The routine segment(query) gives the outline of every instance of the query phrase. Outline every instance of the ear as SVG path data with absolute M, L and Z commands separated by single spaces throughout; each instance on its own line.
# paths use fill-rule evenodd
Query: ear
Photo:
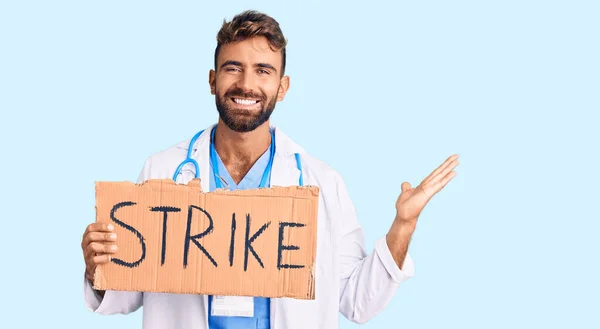
M 214 95 L 216 94 L 216 80 L 215 82 L 216 77 L 216 73 L 215 71 L 211 69 L 209 72 L 209 83 L 211 94 Z
M 290 80 L 289 76 L 285 76 L 281 79 L 277 97 L 278 102 L 279 101 L 283 101 L 284 98 L 289 88 L 290 84 Z

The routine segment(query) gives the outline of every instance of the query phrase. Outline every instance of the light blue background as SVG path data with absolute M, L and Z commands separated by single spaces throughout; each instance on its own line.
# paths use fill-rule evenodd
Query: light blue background
M 288 72 L 292 86 L 284 102 L 278 104 L 272 121 L 310 152 L 338 170 L 345 179 L 364 228 L 369 252 L 377 238 L 386 233 L 394 216 L 394 204 L 403 180 L 416 184 L 453 152 L 462 155 L 457 177 L 425 208 L 409 249 L 416 263 L 416 276 L 404 284 L 386 310 L 362 328 L 600 328 L 598 268 L 599 236 L 598 112 L 600 108 L 600 7 L 597 1 L 437 1 L 302 2 L 196 1 L 6 1 L 0 2 L 0 124 L 2 159 L 2 253 L 0 327 L 140 328 L 141 312 L 128 316 L 101 316 L 88 312 L 83 306 L 82 285 L 84 266 L 80 245 L 84 228 L 94 220 L 94 180 L 135 180 L 146 157 L 189 137 L 216 120 L 217 114 L 207 81 L 212 62 L 216 34 L 223 20 L 245 9 L 259 9 L 278 19 L 289 42 Z M 342 318 L 341 328 L 359 327 Z

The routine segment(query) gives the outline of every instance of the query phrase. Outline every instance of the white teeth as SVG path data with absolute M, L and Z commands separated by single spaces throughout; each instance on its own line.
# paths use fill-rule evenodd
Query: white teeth
M 243 105 L 252 105 L 256 103 L 258 101 L 254 100 L 236 99 L 234 97 L 234 101 L 238 104 Z

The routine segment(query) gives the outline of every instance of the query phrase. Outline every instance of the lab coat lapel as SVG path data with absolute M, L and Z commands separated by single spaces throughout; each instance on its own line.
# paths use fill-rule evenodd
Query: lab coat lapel
M 215 126 L 213 125 L 205 129 L 205 130 L 199 137 L 195 144 L 191 155 L 192 159 L 197 160 L 200 171 L 201 187 L 203 192 L 208 192 L 210 188 L 210 159 L 209 154 L 211 129 Z M 195 168 L 190 163 L 182 169 L 183 182 L 186 184 L 195 177 Z M 206 316 L 204 320 L 205 328 L 208 328 L 208 320 L 209 308 L 208 295 L 202 295 L 203 303 Z M 190 142 L 188 141 L 188 147 Z
M 299 171 L 294 165 L 293 156 L 287 156 L 280 154 L 276 154 L 273 163 L 271 177 L 270 186 L 291 186 L 298 185 L 299 179 Z
M 201 187 L 203 192 L 209 192 L 210 188 L 210 157 L 209 155 L 211 134 L 210 133 L 213 127 L 213 125 L 205 130 L 205 132 L 201 135 L 197 144 L 198 147 L 192 157 L 196 159 L 200 167 L 200 171 Z M 204 307 L 206 317 L 204 321 L 207 329 L 209 326 L 208 318 L 209 314 L 209 304 L 208 295 L 203 295 Z
M 273 186 L 291 186 L 298 185 L 299 181 L 300 172 L 297 168 L 294 153 L 300 151 L 290 139 L 278 128 L 275 128 L 276 152 L 273 162 L 270 185 Z
M 275 129 L 276 147 L 276 153 L 273 162 L 270 185 L 273 186 L 298 186 L 299 180 L 300 172 L 296 165 L 294 153 L 298 152 L 302 154 L 302 150 L 277 128 Z M 277 314 L 285 310 L 281 307 L 281 299 L 272 297 L 270 305 L 270 322 L 271 328 L 278 329 L 285 328 L 285 318 L 279 314 Z

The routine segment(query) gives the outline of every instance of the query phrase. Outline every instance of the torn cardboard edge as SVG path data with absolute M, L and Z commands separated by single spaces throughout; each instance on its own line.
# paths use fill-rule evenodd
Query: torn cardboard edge
M 278 295 L 252 294 L 241 292 L 237 293 L 235 292 L 225 294 L 229 296 L 263 297 L 268 298 L 289 298 L 311 300 L 315 299 L 315 281 L 316 260 L 310 267 L 310 274 L 307 286 L 307 295 L 290 295 L 286 294 Z M 167 289 L 161 289 L 160 286 L 154 290 L 143 290 L 127 288 L 114 289 L 106 288 L 109 285 L 99 266 L 96 269 L 93 276 L 92 289 L 101 291 L 112 290 L 136 292 L 170 293 L 183 293 Z M 196 294 L 209 295 L 208 293 L 196 292 L 190 292 Z M 209 294 L 212 295 L 218 295 L 222 296 L 224 294 Z M 189 292 L 185 292 L 184 294 L 189 294 Z M 102 282 L 99 284 L 96 282 Z
M 96 210 L 97 222 L 113 223 L 119 249 L 108 264 L 98 265 L 94 277 L 94 289 L 192 294 L 298 298 L 303 299 L 314 299 L 317 225 L 319 188 L 315 186 L 277 186 L 266 188 L 230 191 L 224 188 L 205 193 L 201 189 L 200 179 L 195 178 L 187 184 L 179 184 L 170 179 L 153 179 L 140 183 L 126 182 L 96 182 Z

